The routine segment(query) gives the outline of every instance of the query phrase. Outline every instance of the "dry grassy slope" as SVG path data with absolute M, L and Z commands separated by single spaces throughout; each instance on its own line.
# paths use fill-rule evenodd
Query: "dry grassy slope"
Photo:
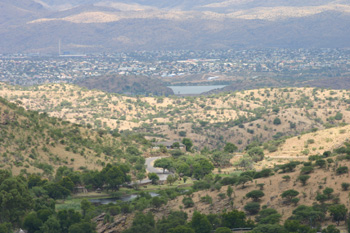
M 296 181 L 300 173 L 300 168 L 304 165 L 299 165 L 295 172 L 280 174 L 276 174 L 270 177 L 257 179 L 247 184 L 243 190 L 241 185 L 232 187 L 234 191 L 233 196 L 233 205 L 231 207 L 229 198 L 220 199 L 218 193 L 226 193 L 228 186 L 223 186 L 220 191 L 213 191 L 207 190 L 195 192 L 191 197 L 195 203 L 194 207 L 183 209 L 188 215 L 190 220 L 195 210 L 205 214 L 216 213 L 220 213 L 225 210 L 229 211 L 235 209 L 244 211 L 243 206 L 252 201 L 245 197 L 246 193 L 258 189 L 255 184 L 264 183 L 264 191 L 265 195 L 260 202 L 261 206 L 266 205 L 270 208 L 276 209 L 282 216 L 282 222 L 292 215 L 292 211 L 296 208 L 292 205 L 284 204 L 281 195 L 285 190 L 293 189 L 298 191 L 300 200 L 298 205 L 306 205 L 310 206 L 316 201 L 315 198 L 318 192 L 322 193 L 322 190 L 326 187 L 334 188 L 334 197 L 339 195 L 340 203 L 350 209 L 349 196 L 349 192 L 341 190 L 341 183 L 345 182 L 349 182 L 349 174 L 340 175 L 336 175 L 332 167 L 325 169 L 315 169 L 306 185 L 302 186 L 300 182 Z M 111 228 L 107 225 L 102 224 L 103 221 L 99 222 L 98 228 L 98 232 L 116 232 L 112 230 L 120 231 L 130 226 L 134 215 L 125 215 L 123 216 L 116 216 L 114 222 L 120 223 Z M 173 200 L 169 201 L 167 205 L 162 207 L 158 210 L 152 210 L 157 220 L 169 214 L 171 210 L 181 210 L 183 195 Z M 201 202 L 199 198 L 208 195 L 213 199 L 212 205 Z M 326 219 L 323 225 L 336 224 L 331 222 L 331 218 L 327 212 Z M 338 163 L 338 166 L 350 166 L 350 161 L 343 161 Z M 286 175 L 290 175 L 291 181 L 285 181 L 281 178 Z M 339 228 L 345 228 L 343 220 Z M 248 218 L 255 219 L 255 216 L 248 216 Z M 330 200 L 325 203 L 333 203 Z M 149 211 L 148 208 L 145 212 Z
M 276 158 L 275 159 L 288 157 L 298 159 L 296 158 L 308 156 L 302 152 L 309 149 L 309 154 L 321 154 L 325 151 L 331 151 L 336 148 L 340 147 L 345 141 L 349 141 L 350 137 L 350 126 L 348 125 L 343 127 L 338 127 L 327 129 L 290 138 L 286 140 L 286 142 L 279 146 L 278 151 L 270 153 L 266 150 L 265 153 L 266 157 Z
M 102 153 L 99 157 L 97 154 L 92 148 L 92 143 L 97 143 L 98 137 L 102 144 L 107 144 L 112 143 L 116 146 L 120 144 L 120 139 L 115 139 L 105 134 L 102 138 L 96 133 L 85 128 L 81 127 L 77 127 L 68 122 L 64 122 L 59 119 L 55 119 L 21 110 L 15 106 L 11 107 L 8 103 L 1 101 L 0 104 L 0 153 L 1 169 L 10 169 L 15 175 L 19 174 L 22 170 L 32 173 L 44 173 L 42 167 L 48 167 L 52 166 L 52 173 L 60 166 L 65 166 L 73 168 L 77 170 L 83 167 L 90 169 L 102 169 L 102 163 L 112 162 L 114 160 L 111 156 L 106 156 Z M 91 144 L 88 146 L 75 143 L 73 137 L 79 137 L 90 140 Z M 52 136 L 51 131 L 61 131 L 64 136 L 61 138 L 56 138 Z M 66 135 L 71 133 L 76 132 L 72 137 Z M 47 172 L 43 175 L 49 176 L 51 172 Z M 69 151 L 65 148 L 72 146 Z M 64 144 L 60 141 L 65 140 Z
M 157 134 L 162 134 L 172 140 L 180 140 L 179 131 L 186 131 L 186 137 L 191 138 L 196 146 L 200 148 L 206 146 L 214 148 L 227 142 L 233 142 L 242 148 L 255 138 L 264 141 L 270 140 L 278 132 L 288 135 L 297 135 L 301 132 L 316 127 L 323 130 L 327 118 L 335 116 L 336 112 L 343 112 L 343 119 L 334 123 L 350 123 L 350 111 L 346 111 L 350 105 L 345 101 L 349 100 L 350 92 L 343 90 L 332 90 L 305 88 L 268 88 L 202 97 L 189 97 L 185 98 L 175 97 L 166 98 L 146 97 L 132 97 L 110 94 L 95 90 L 87 90 L 73 85 L 57 84 L 52 84 L 28 88 L 15 87 L 2 84 L 0 88 L 0 96 L 12 101 L 20 101 L 25 108 L 46 112 L 50 115 L 77 123 L 85 124 L 89 123 L 96 127 L 107 127 L 113 129 L 117 128 L 121 130 L 132 129 L 136 131 L 148 133 L 152 139 Z M 257 108 L 263 112 L 260 118 L 243 124 L 243 128 L 228 123 L 242 117 L 252 117 L 256 116 Z M 278 116 L 281 120 L 282 124 L 274 126 L 273 121 Z M 272 110 L 274 106 L 279 106 L 280 111 L 277 113 Z M 295 129 L 290 128 L 290 122 L 297 124 Z M 200 121 L 208 122 L 204 127 Z

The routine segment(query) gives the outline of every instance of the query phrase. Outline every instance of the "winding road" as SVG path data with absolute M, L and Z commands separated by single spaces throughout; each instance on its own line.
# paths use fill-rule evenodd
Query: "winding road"
M 159 176 L 160 180 L 161 181 L 165 181 L 170 174 L 172 174 L 172 173 L 166 170 L 164 174 L 162 168 L 155 168 L 153 165 L 154 161 L 158 159 L 165 158 L 163 157 L 149 157 L 151 158 L 146 158 L 146 163 L 145 161 L 146 169 L 148 172 L 149 173 L 155 173 Z
M 159 168 L 155 168 L 153 165 L 154 161 L 158 159 L 165 158 L 163 157 L 149 157 L 151 158 L 146 158 L 145 165 L 146 165 L 146 169 L 148 173 L 155 173 L 159 176 L 159 180 L 161 181 L 165 181 L 170 174 L 172 174 L 172 173 L 166 170 L 165 173 L 163 173 L 163 169 Z M 132 184 L 136 183 L 141 184 L 146 184 L 151 183 L 151 179 L 150 181 L 147 177 L 145 180 L 144 178 L 141 182 L 137 181 L 130 183 Z

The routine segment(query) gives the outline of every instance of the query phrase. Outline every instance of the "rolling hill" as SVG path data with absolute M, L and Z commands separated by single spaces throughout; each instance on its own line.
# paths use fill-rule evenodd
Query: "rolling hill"
M 93 127 L 97 129 L 118 130 L 131 130 L 144 134 L 150 139 L 180 141 L 185 137 L 192 139 L 195 146 L 199 149 L 206 147 L 213 148 L 222 148 L 226 142 L 232 142 L 242 149 L 253 141 L 266 142 L 270 140 L 277 140 L 312 130 L 319 130 L 349 123 L 350 117 L 348 105 L 349 101 L 349 93 L 344 90 L 328 90 L 320 88 L 265 88 L 254 90 L 229 93 L 221 93 L 216 95 L 192 97 L 132 97 L 81 88 L 77 86 L 61 84 L 52 84 L 34 87 L 15 87 L 3 84 L 0 92 L 0 96 L 12 101 L 20 101 L 23 107 L 38 111 L 76 123 Z
M 55 172 L 58 167 L 64 166 L 78 170 L 101 170 L 108 163 L 127 160 L 127 155 L 123 152 L 129 147 L 135 145 L 141 150 L 147 150 L 147 146 L 141 138 L 131 136 L 123 136 L 116 134 L 113 136 L 106 131 L 101 131 L 97 132 L 78 125 L 70 123 L 61 119 L 49 117 L 44 113 L 40 113 L 33 111 L 27 111 L 13 103 L 11 103 L 0 97 L 0 143 L 1 169 L 10 169 L 15 176 L 21 173 L 37 173 L 41 174 L 45 177 L 51 177 Z

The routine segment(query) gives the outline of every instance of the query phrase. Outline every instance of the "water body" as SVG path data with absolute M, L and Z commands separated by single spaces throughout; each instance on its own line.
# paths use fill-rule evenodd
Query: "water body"
M 216 89 L 222 88 L 228 85 L 213 85 L 209 86 L 167 86 L 172 89 L 175 94 L 176 95 L 193 94 L 199 94 L 210 91 Z
M 138 197 L 138 195 L 136 194 L 130 194 L 132 195 L 128 195 L 118 198 L 109 198 L 93 199 L 89 199 L 90 202 L 97 205 L 104 205 L 112 203 L 114 204 L 118 201 L 120 201 L 127 202 L 132 200 Z M 152 197 L 159 196 L 159 194 L 151 192 L 149 193 Z

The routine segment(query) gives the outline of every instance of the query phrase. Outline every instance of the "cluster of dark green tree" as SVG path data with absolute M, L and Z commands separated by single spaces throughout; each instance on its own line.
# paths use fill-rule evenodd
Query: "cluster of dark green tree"
M 144 214 L 140 212 L 136 213 L 132 226 L 130 229 L 124 231 L 123 233 L 211 233 L 213 229 L 220 233 L 231 232 L 230 228 L 251 227 L 254 225 L 252 221 L 246 219 L 246 215 L 242 212 L 234 210 L 226 213 L 218 214 L 213 214 L 205 215 L 195 211 L 192 217 L 191 221 L 187 222 L 188 217 L 186 213 L 181 211 L 175 211 L 170 213 L 169 216 L 165 217 L 158 221 L 155 221 L 153 214 L 150 212 Z
M 213 232 L 220 233 L 231 233 L 234 228 L 242 228 L 251 229 L 250 233 L 294 233 L 298 232 L 303 233 L 315 233 L 321 231 L 321 227 L 319 224 L 320 217 L 320 213 L 312 207 L 301 206 L 293 212 L 293 216 L 282 225 L 278 224 L 281 220 L 281 216 L 276 210 L 269 208 L 263 208 L 255 218 L 255 223 L 247 218 L 244 212 L 236 210 L 229 212 L 224 212 L 220 214 L 210 214 L 206 215 L 195 211 L 190 221 L 187 221 L 187 213 L 180 211 L 173 211 L 168 216 L 156 221 L 155 220 L 153 214 L 149 212 L 145 214 L 141 212 L 136 213 L 132 226 L 122 233 L 209 233 Z M 323 233 L 341 233 L 334 225 L 330 225 L 322 230 Z
M 63 210 L 56 212 L 55 209 L 55 201 L 50 195 L 51 189 L 46 188 L 51 184 L 42 180 L 36 176 L 30 176 L 27 178 L 22 175 L 18 176 L 12 176 L 10 172 L 6 170 L 0 170 L 0 232 L 10 233 L 13 229 L 21 227 L 25 229 L 30 233 L 84 233 L 95 232 L 95 228 L 91 223 L 89 218 L 85 218 L 80 213 L 73 210 Z M 66 184 L 63 177 L 63 179 L 56 183 L 57 189 L 68 189 L 69 182 Z M 63 185 L 65 186 L 58 187 L 58 186 Z
M 130 175 L 127 174 L 130 170 L 128 166 L 124 164 L 109 164 L 100 171 L 73 171 L 73 169 L 64 166 L 57 169 L 54 179 L 50 181 L 46 179 L 42 179 L 40 175 L 32 174 L 27 176 L 28 184 L 29 189 L 39 190 L 47 194 L 50 198 L 57 199 L 61 199 L 65 198 L 70 195 L 74 191 L 74 187 L 81 185 L 85 185 L 89 189 L 106 189 L 115 191 L 119 189 L 119 187 L 127 182 L 131 181 Z
M 181 155 L 178 157 L 174 156 L 167 158 L 163 158 L 155 161 L 154 166 L 158 167 L 172 171 L 174 171 L 182 177 L 192 177 L 197 179 L 201 179 L 208 174 L 210 174 L 214 168 L 213 164 L 210 161 L 210 160 L 205 157 L 200 155 L 196 156 L 189 156 Z

